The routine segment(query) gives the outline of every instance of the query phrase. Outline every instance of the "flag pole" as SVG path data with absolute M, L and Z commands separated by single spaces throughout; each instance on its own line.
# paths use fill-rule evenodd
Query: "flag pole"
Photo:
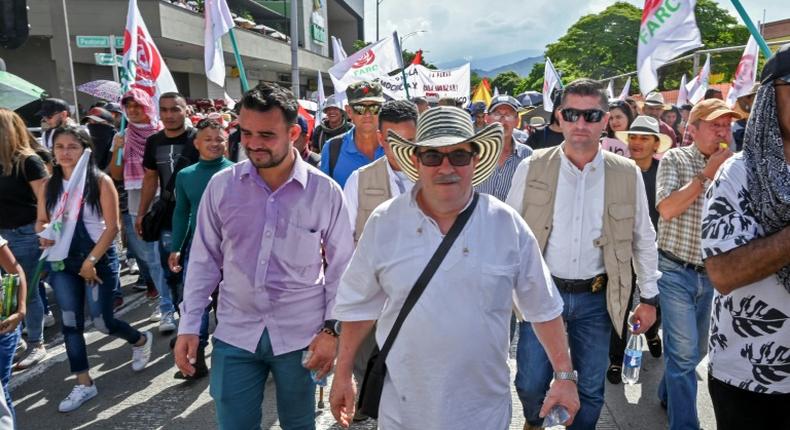
M 770 58 L 772 56 L 772 52 L 768 46 L 766 42 L 741 4 L 740 0 L 732 0 L 732 3 L 747 27 L 752 36 L 754 37 L 760 48 L 766 58 Z
M 233 27 L 228 31 L 234 52 L 234 56 L 239 73 L 240 81 L 241 81 L 242 91 L 246 93 L 249 89 L 249 87 L 245 71 L 239 51 L 235 34 Z
M 404 88 L 407 100 L 410 100 L 410 96 L 408 87 L 410 86 L 408 82 L 407 77 L 405 70 L 405 66 L 403 63 L 403 56 L 402 52 L 400 39 L 398 38 L 397 31 L 393 31 L 393 38 L 397 48 L 398 60 L 400 64 Z

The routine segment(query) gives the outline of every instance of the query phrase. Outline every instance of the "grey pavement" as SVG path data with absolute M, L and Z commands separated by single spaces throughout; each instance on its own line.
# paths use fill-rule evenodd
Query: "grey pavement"
M 155 336 L 151 362 L 142 372 L 136 373 L 130 369 L 131 349 L 125 341 L 108 336 L 92 329 L 85 331 L 92 374 L 100 394 L 73 412 L 64 414 L 57 411 L 58 404 L 70 391 L 76 380 L 70 373 L 59 326 L 47 329 L 48 356 L 43 363 L 33 369 L 14 373 L 10 385 L 20 429 L 200 429 L 216 427 L 213 402 L 209 394 L 208 377 L 191 383 L 173 379 L 176 370 L 169 352 L 169 337 L 158 333 L 156 323 L 149 323 L 148 318 L 156 304 L 130 288 L 124 288 L 126 306 L 116 315 L 141 330 L 152 330 Z M 645 351 L 639 383 L 632 386 L 606 384 L 606 403 L 597 429 L 664 429 L 668 427 L 666 414 L 660 406 L 655 394 L 664 364 Z M 697 402 L 702 428 L 713 429 L 715 424 L 712 408 L 706 389 L 704 363 L 698 368 L 699 390 Z M 276 416 L 274 384 L 270 377 L 266 387 L 263 429 L 280 429 Z M 328 390 L 324 395 L 325 408 L 316 410 L 317 430 L 339 429 L 329 411 Z M 512 390 L 514 413 L 510 429 L 522 429 L 524 424 L 521 406 L 516 395 Z M 370 420 L 350 427 L 359 430 L 376 429 L 375 421 Z M 509 361 L 511 372 L 515 376 L 515 348 Z M 56 303 L 51 302 L 57 314 Z

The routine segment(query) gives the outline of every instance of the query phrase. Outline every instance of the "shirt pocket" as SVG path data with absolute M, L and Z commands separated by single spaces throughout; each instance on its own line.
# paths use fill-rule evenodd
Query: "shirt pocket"
M 299 225 L 288 221 L 284 226 L 285 230 L 285 237 L 276 239 L 273 245 L 274 255 L 285 275 L 286 279 L 293 281 L 294 287 L 305 287 L 316 284 L 321 274 L 322 261 L 321 246 L 321 235 L 320 231 Z
M 492 312 L 506 311 L 512 308 L 513 304 L 513 294 L 516 277 L 519 269 L 519 265 L 507 265 L 483 264 L 480 271 L 480 279 L 479 286 L 481 303 L 485 311 Z

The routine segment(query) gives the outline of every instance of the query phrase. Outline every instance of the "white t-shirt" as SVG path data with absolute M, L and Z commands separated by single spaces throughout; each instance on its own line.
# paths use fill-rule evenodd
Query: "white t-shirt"
M 709 373 L 718 380 L 745 390 L 761 393 L 790 393 L 790 296 L 774 274 L 759 281 L 735 290 L 725 296 L 715 291 L 712 309 L 709 344 Z M 747 172 L 742 153 L 738 153 L 725 162 L 719 170 L 717 177 L 707 191 L 702 226 L 702 253 L 705 258 L 725 253 L 764 235 L 764 231 L 755 218 L 751 205 L 747 182 Z
M 529 322 L 551 321 L 562 313 L 563 303 L 540 253 L 537 241 L 519 214 L 492 196 L 481 193 L 477 207 L 403 325 L 386 361 L 388 371 L 381 399 L 378 423 L 381 429 L 507 429 L 511 418 L 510 375 L 508 366 L 509 326 L 514 301 Z M 383 345 L 410 290 L 443 238 L 437 224 L 419 209 L 415 197 L 420 188 L 419 182 L 410 193 L 403 194 L 380 205 L 369 219 L 348 268 L 342 278 L 336 295 L 334 316 L 341 321 L 377 320 L 376 342 Z

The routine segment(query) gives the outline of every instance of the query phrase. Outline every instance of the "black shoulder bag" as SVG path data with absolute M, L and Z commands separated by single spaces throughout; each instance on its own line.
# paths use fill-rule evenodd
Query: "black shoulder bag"
M 476 206 L 479 196 L 478 192 L 474 192 L 473 199 L 470 205 L 459 215 L 433 255 L 431 259 L 418 278 L 408 295 L 384 344 L 380 350 L 376 348 L 368 361 L 362 386 L 360 390 L 358 409 L 364 414 L 375 419 L 378 418 L 379 405 L 387 370 L 385 361 L 398 334 L 407 316 L 414 306 L 462 230 L 470 218 Z
M 175 161 L 173 171 L 164 189 L 164 193 L 152 204 L 150 209 L 144 216 L 142 222 L 142 240 L 149 242 L 155 242 L 160 240 L 161 232 L 171 226 L 175 205 L 175 182 L 176 176 L 180 170 L 190 164 L 190 160 L 184 155 L 184 148 L 189 144 L 185 144 Z

